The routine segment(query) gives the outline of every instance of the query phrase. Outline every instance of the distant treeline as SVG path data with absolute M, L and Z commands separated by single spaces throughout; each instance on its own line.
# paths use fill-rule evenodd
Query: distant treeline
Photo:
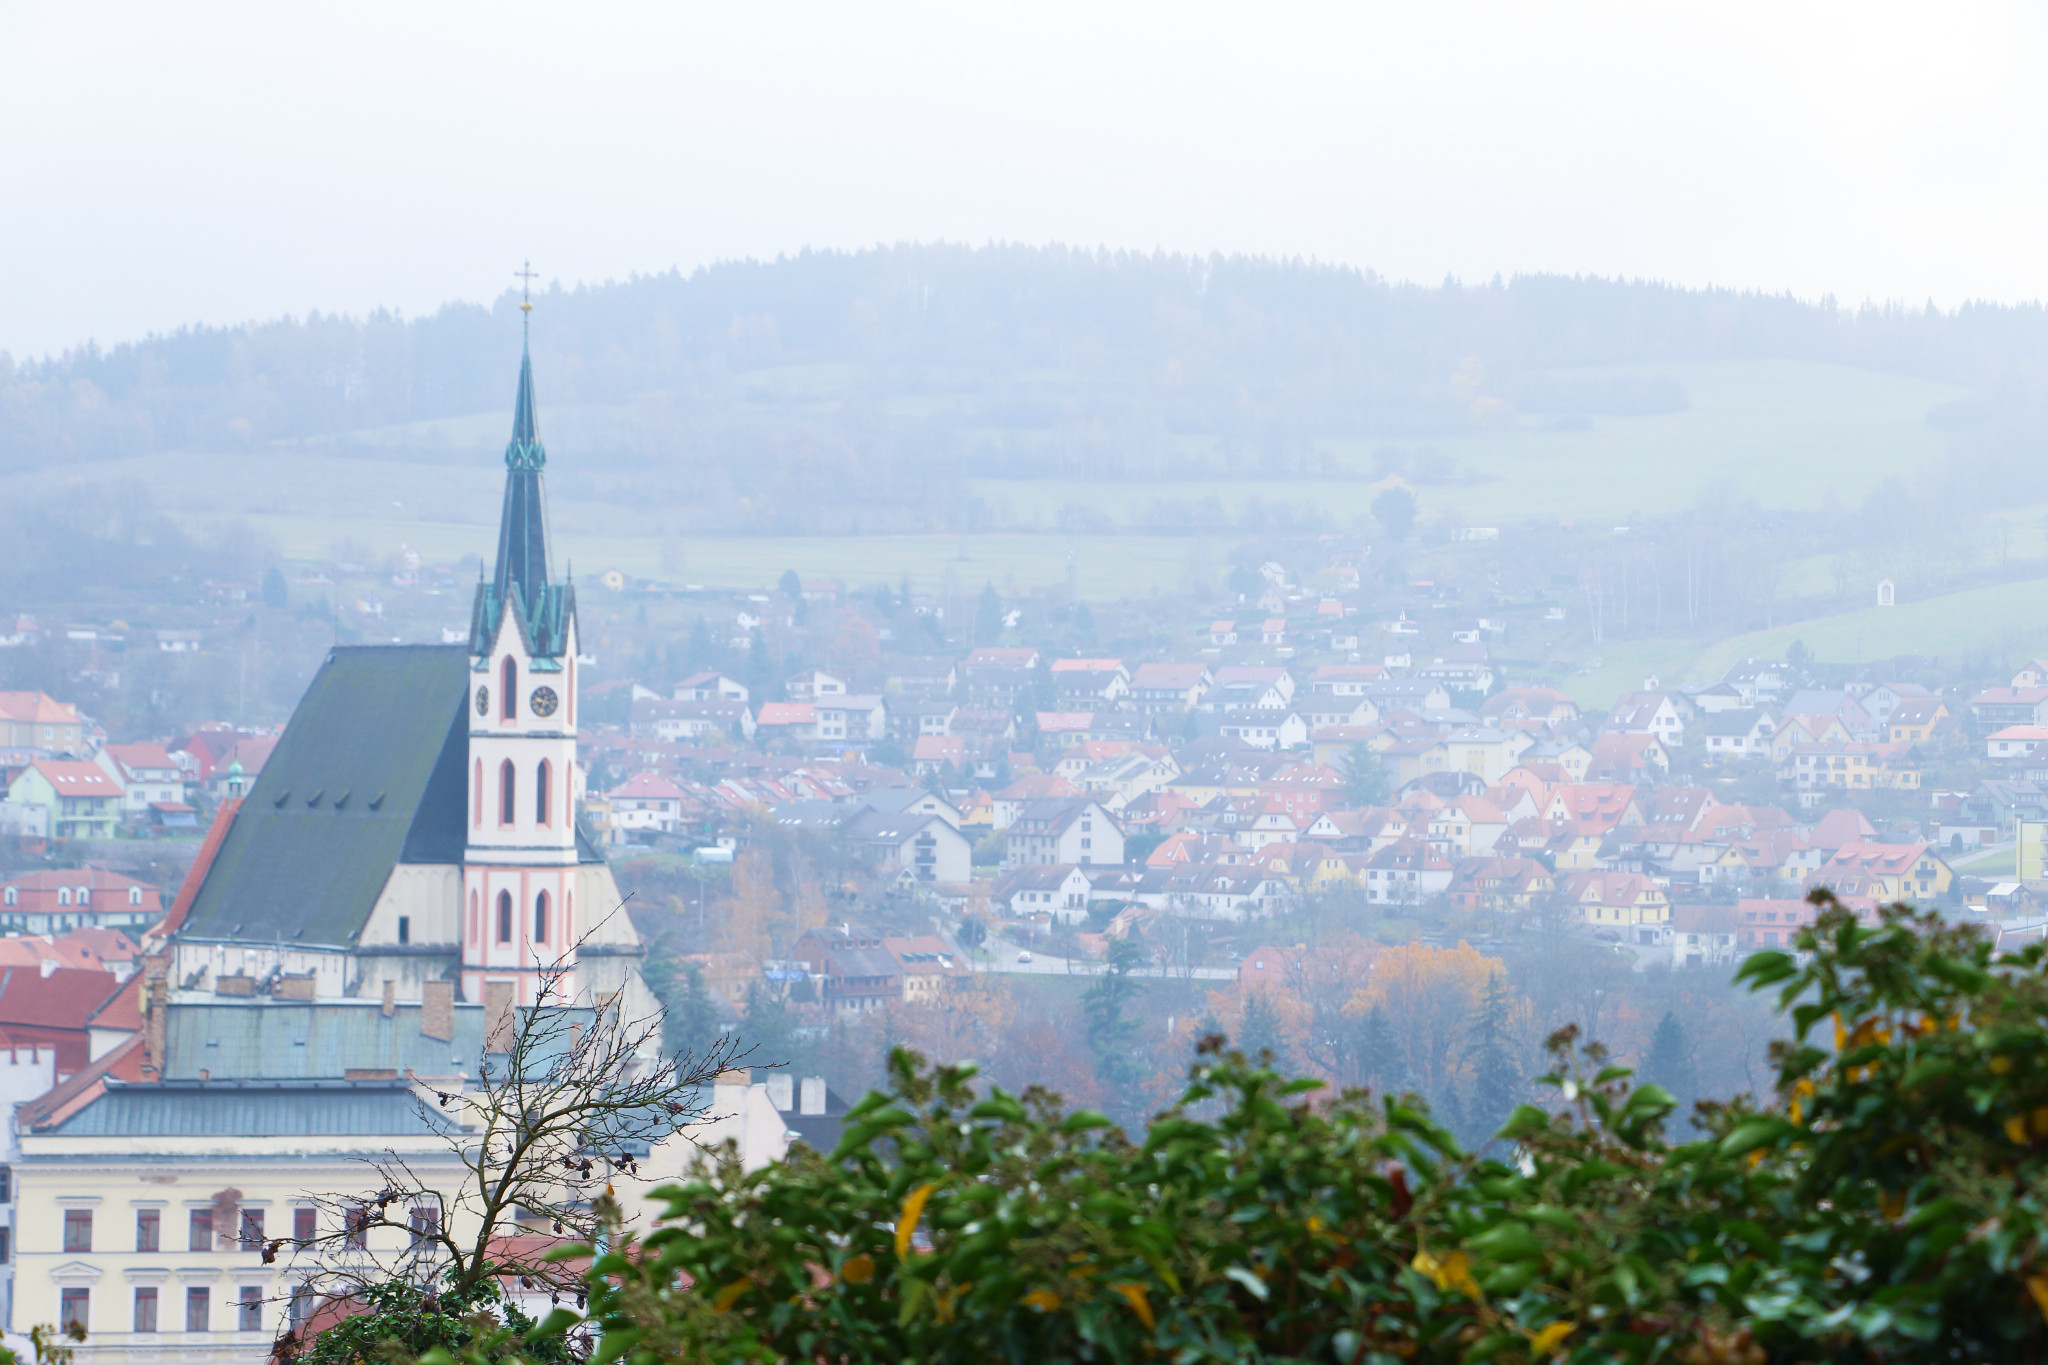
M 1672 377 L 1557 375 L 1568 366 L 1768 356 L 1846 363 L 1966 384 L 1984 396 L 1944 416 L 1955 428 L 2026 441 L 2041 427 L 2036 385 L 2048 364 L 2048 312 L 2037 305 L 1850 309 L 1780 297 L 1600 279 L 1530 276 L 1479 286 L 1394 284 L 1357 269 L 1258 258 L 1151 255 L 1017 247 L 905 246 L 741 262 L 548 293 L 538 303 L 533 341 L 545 404 L 611 409 L 599 452 L 605 470 L 687 482 L 696 495 L 804 491 L 824 505 L 914 507 L 944 481 L 975 473 L 1028 477 L 1145 477 L 1171 468 L 1206 474 L 1317 472 L 1309 442 L 1333 436 L 1407 438 L 1454 433 L 1516 411 L 1576 417 L 1681 409 L 1685 390 Z M 314 316 L 227 328 L 202 328 L 28 364 L 0 360 L 0 472 L 151 451 L 321 437 L 347 449 L 350 432 L 507 408 L 519 340 L 515 299 L 448 306 L 426 318 Z M 378 437 L 378 449 L 427 453 L 430 442 Z

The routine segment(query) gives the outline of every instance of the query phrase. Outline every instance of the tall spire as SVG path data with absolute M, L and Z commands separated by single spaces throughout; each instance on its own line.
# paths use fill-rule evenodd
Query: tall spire
M 489 583 L 480 587 L 475 640 L 483 641 L 502 610 L 511 609 L 526 626 L 530 648 L 541 654 L 557 653 L 563 644 L 563 610 L 574 611 L 565 598 L 566 588 L 549 582 L 549 544 L 543 476 L 546 457 L 538 432 L 530 349 L 530 293 L 523 288 L 521 305 L 529 335 L 523 344 L 512 434 L 505 453 L 506 477 L 495 569 Z M 533 273 L 524 269 L 517 275 L 529 282 Z

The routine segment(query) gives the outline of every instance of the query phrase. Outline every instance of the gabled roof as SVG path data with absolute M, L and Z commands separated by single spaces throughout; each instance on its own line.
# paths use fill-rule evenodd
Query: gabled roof
M 465 846 L 468 656 L 463 646 L 400 646 L 335 647 L 309 686 L 276 749 L 235 816 L 184 917 L 183 933 L 200 940 L 245 939 L 347 948 L 360 931 L 396 863 L 459 863 Z
M 55 700 L 40 691 L 0 691 L 0 719 L 21 723 L 74 725 L 81 723 L 81 718 L 73 706 Z
M 44 976 L 38 969 L 12 967 L 0 969 L 0 1027 L 15 1025 L 60 1029 L 84 1029 L 91 1018 L 123 985 L 112 972 L 90 969 L 59 967 Z

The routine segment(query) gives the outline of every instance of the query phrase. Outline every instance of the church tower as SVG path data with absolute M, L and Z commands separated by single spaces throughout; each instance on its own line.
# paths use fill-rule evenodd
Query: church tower
M 531 1003 L 540 972 L 559 963 L 572 967 L 583 913 L 577 892 L 584 889 L 575 811 L 577 622 L 573 584 L 552 581 L 543 477 L 546 457 L 538 432 L 529 344 L 522 356 L 494 570 L 478 583 L 470 633 L 467 834 L 464 854 L 460 970 L 464 998 L 477 1001 L 509 993 L 512 1003 Z M 579 985 L 571 974 L 564 993 L 574 999 Z

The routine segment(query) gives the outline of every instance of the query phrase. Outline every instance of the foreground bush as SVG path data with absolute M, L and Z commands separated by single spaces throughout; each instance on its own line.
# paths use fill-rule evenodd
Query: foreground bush
M 1553 1040 L 1555 1107 L 1524 1106 L 1487 1150 L 1468 1154 L 1422 1110 L 1399 1100 L 1327 1093 L 1213 1050 L 1196 1066 L 1187 1095 L 1134 1146 L 1093 1113 L 1065 1113 L 1050 1096 L 974 1092 L 969 1068 L 930 1069 L 899 1053 L 890 1090 L 856 1107 L 839 1150 L 744 1174 L 729 1155 L 701 1181 L 665 1188 L 666 1225 L 597 1259 L 591 1278 L 597 1361 L 1037 1362 L 1075 1360 L 1533 1361 L 2032 1360 L 2048 1349 L 2048 1246 L 2041 1223 L 2048 1144 L 2048 993 L 2039 946 L 1996 959 L 1983 938 L 1898 906 L 1871 928 L 1831 905 L 1792 955 L 1758 953 L 1740 971 L 1756 989 L 1778 988 L 1796 1040 L 1778 1048 L 1775 1106 L 1707 1106 L 1676 1142 L 1672 1100 L 1566 1035 Z M 538 1330 L 543 1338 L 574 1320 L 564 1312 Z

